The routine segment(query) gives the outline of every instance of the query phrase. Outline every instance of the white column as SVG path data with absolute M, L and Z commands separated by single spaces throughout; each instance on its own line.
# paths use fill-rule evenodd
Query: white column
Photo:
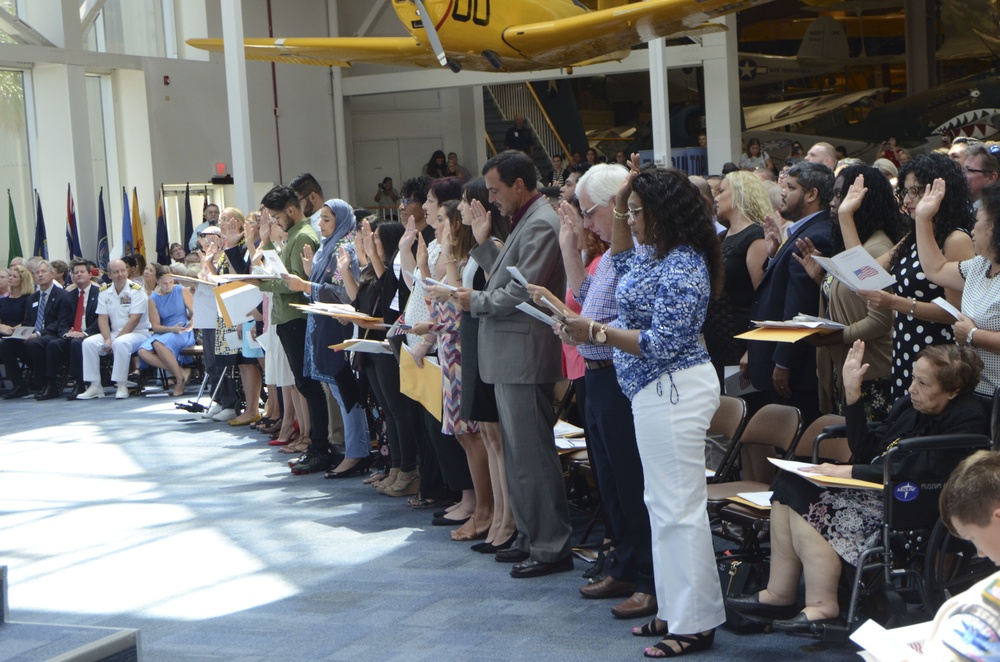
M 649 59 L 649 71 L 651 104 L 654 162 L 658 165 L 667 166 L 671 165 L 670 154 L 671 147 L 670 142 L 669 113 L 666 54 L 664 46 L 665 40 L 661 38 L 648 43 Z
M 705 102 L 709 173 L 720 173 L 723 164 L 736 158 L 741 152 L 741 107 L 737 63 L 737 29 L 735 15 L 729 15 L 715 21 L 727 25 L 728 31 L 705 36 L 703 41 L 704 51 L 713 55 L 704 59 Z M 722 57 L 714 56 L 721 51 Z
M 335 161 L 336 178 L 338 189 L 334 194 L 343 198 L 349 195 L 350 188 L 347 146 L 345 115 L 345 100 L 343 82 L 343 72 L 341 67 L 331 67 L 332 108 L 333 110 Z M 339 4 L 337 0 L 329 0 L 329 33 L 331 37 L 339 37 Z
M 242 0 L 221 0 L 226 78 L 226 84 L 232 156 L 232 171 L 234 183 L 234 205 L 242 209 L 255 209 L 257 201 L 253 199 L 253 173 L 252 152 L 245 56 L 243 47 L 244 37 L 242 7 Z

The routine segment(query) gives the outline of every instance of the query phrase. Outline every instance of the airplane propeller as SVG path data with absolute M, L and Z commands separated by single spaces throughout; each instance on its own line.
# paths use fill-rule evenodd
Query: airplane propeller
M 433 19 L 427 11 L 422 0 L 414 0 L 415 3 L 423 20 L 422 22 L 432 49 L 441 66 L 448 66 L 448 59 L 434 25 Z

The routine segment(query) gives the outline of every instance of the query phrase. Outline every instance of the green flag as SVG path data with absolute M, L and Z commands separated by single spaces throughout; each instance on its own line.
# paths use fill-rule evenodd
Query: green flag
M 12 199 L 8 189 L 9 213 L 9 254 L 7 264 L 17 257 L 23 257 Z

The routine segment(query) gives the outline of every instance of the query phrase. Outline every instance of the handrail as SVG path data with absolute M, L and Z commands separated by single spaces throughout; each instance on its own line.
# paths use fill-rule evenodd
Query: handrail
M 501 84 L 484 86 L 499 110 L 504 120 L 510 120 L 518 113 L 524 115 L 529 127 L 534 131 L 540 147 L 545 151 L 546 158 L 551 162 L 551 155 L 559 153 L 568 155 L 568 149 L 558 134 L 534 91 L 527 82 L 518 84 Z
M 554 137 L 558 143 L 560 148 L 559 153 L 563 154 L 565 160 L 569 155 L 569 151 L 553 124 L 550 117 L 544 108 L 536 92 L 529 82 L 522 83 L 527 89 L 534 100 L 537 107 Z
M 491 156 L 495 156 L 498 152 L 490 136 L 488 130 L 485 134 L 487 146 L 490 152 Z

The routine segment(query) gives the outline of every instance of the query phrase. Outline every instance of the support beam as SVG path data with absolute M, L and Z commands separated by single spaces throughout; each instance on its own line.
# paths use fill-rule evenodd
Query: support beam
M 339 67 L 331 67 L 331 85 L 334 131 L 334 141 L 337 189 L 336 194 L 341 197 L 347 196 L 350 189 L 350 185 L 348 161 L 345 115 L 346 111 L 343 69 Z M 329 12 L 329 34 L 333 37 L 339 36 L 339 1 L 331 0 Z
M 0 30 L 4 31 L 19 43 L 52 47 L 56 45 L 43 35 L 17 16 L 10 13 L 4 9 L 0 7 Z
M 89 32 L 94 27 L 97 17 L 104 6 L 107 0 L 85 0 L 80 7 L 80 18 L 82 34 L 85 39 Z
M 232 168 L 236 206 L 243 209 L 256 209 L 256 202 L 253 198 L 253 181 L 252 142 L 251 138 L 245 56 L 242 46 L 244 39 L 242 0 L 221 0 L 223 36 L 225 43 L 225 53 L 226 85 L 230 133 Z
M 719 173 L 724 163 L 731 161 L 741 151 L 741 106 L 737 62 L 736 15 L 730 15 L 716 20 L 729 28 L 726 32 L 706 35 L 703 40 L 711 53 L 721 53 L 721 57 L 705 58 L 704 67 L 706 126 L 708 142 L 708 161 L 710 173 Z
M 907 96 L 930 89 L 936 85 L 935 34 L 935 4 L 933 0 L 908 0 L 904 14 L 904 24 L 906 51 L 905 56 L 907 79 Z
M 353 36 L 358 37 L 364 37 L 369 36 L 371 31 L 374 26 L 381 18 L 388 5 L 387 0 L 374 0 L 370 11 Z
M 671 148 L 670 141 L 669 108 L 665 40 L 661 38 L 650 42 L 648 46 L 649 60 L 649 78 L 651 101 L 651 120 L 652 126 L 654 163 L 659 166 L 671 166 L 670 156 Z

